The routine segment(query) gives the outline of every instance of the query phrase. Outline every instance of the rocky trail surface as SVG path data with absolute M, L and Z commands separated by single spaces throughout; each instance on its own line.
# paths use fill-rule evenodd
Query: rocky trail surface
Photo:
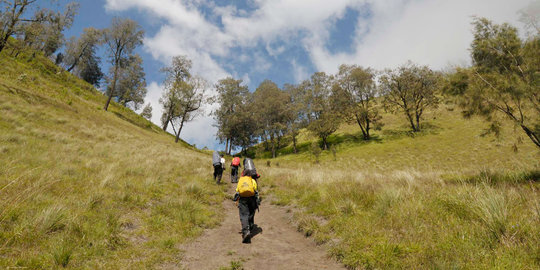
M 290 222 L 292 214 L 281 207 L 269 204 L 269 200 L 262 200 L 261 211 L 256 213 L 255 219 L 258 229 L 250 244 L 242 244 L 241 237 L 241 228 L 238 209 L 230 199 L 223 202 L 224 219 L 220 225 L 215 228 L 205 231 L 202 236 L 182 246 L 183 253 L 182 268 L 187 269 L 231 269 L 232 265 L 237 265 L 238 269 L 255 269 L 259 270 L 270 269 L 345 269 L 344 267 L 328 257 L 324 249 L 318 246 L 310 239 L 304 237 Z M 229 193 L 233 193 L 231 186 Z

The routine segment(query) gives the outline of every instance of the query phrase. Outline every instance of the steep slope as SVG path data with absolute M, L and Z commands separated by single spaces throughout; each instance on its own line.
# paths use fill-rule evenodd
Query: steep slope
M 0 160 L 0 268 L 20 267 L 52 269 L 62 266 L 95 269 L 128 268 L 155 268 L 164 263 L 177 263 L 181 260 L 178 247 L 185 239 L 199 234 L 203 229 L 217 224 L 224 188 L 211 184 L 208 156 L 193 149 L 185 143 L 175 144 L 173 138 L 151 123 L 125 108 L 113 103 L 108 112 L 103 111 L 104 96 L 89 85 L 67 73 L 39 55 L 34 58 L 30 53 L 24 53 L 13 59 L 5 50 L 0 56 Z

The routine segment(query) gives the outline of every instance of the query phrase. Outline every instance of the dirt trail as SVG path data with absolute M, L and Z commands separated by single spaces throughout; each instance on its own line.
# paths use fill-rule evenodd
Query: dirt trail
M 200 237 L 192 242 L 185 244 L 182 248 L 185 252 L 182 260 L 183 268 L 188 269 L 217 269 L 230 266 L 232 261 L 242 261 L 243 269 L 337 269 L 346 269 L 342 266 L 328 257 L 325 251 L 311 240 L 306 238 L 289 223 L 291 216 L 285 209 L 269 204 L 268 200 L 262 200 L 261 211 L 256 213 L 255 222 L 261 230 L 252 239 L 251 244 L 241 244 L 241 227 L 237 208 L 232 201 L 226 199 L 223 203 L 225 214 L 223 222 L 217 227 L 207 231 Z

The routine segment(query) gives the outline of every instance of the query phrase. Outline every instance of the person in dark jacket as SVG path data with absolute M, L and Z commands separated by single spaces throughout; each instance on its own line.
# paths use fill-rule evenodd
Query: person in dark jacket
M 240 179 L 238 184 L 236 188 L 236 193 L 233 200 L 237 202 L 242 229 L 242 243 L 251 243 L 251 237 L 256 233 L 255 229 L 256 225 L 254 222 L 255 211 L 259 208 L 260 202 L 257 181 L 250 175 L 244 175 Z M 250 182 L 253 189 L 251 194 L 247 196 L 241 195 L 242 189 L 241 185 L 246 181 Z
M 214 169 L 213 178 L 216 183 L 219 184 L 221 180 L 223 171 L 224 169 L 224 160 L 222 156 L 216 151 L 214 151 L 213 156 L 213 167 Z

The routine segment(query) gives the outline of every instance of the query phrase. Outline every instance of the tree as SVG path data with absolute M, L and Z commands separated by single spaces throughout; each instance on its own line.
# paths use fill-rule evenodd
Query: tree
M 163 105 L 164 109 L 161 119 L 162 127 L 163 130 L 166 131 L 174 113 L 175 107 L 178 97 L 177 92 L 171 90 L 177 85 L 191 77 L 190 70 L 192 66 L 192 62 L 185 56 L 176 56 L 172 58 L 171 65 L 163 68 L 159 71 L 165 73 L 165 78 L 164 83 L 165 91 L 159 102 Z
M 109 59 L 112 65 L 112 79 L 108 88 L 108 98 L 104 106 L 104 110 L 107 110 L 111 100 L 115 93 L 122 59 L 131 54 L 134 49 L 142 43 L 142 39 L 144 35 L 144 32 L 136 22 L 130 19 L 113 18 L 111 26 L 103 31 L 103 39 L 109 53 Z
M 251 105 L 251 95 L 249 92 L 247 97 L 246 102 L 242 103 L 238 108 L 242 113 L 237 114 L 236 117 L 232 118 L 229 124 L 229 129 L 231 134 L 234 134 L 231 139 L 231 145 L 240 146 L 246 155 L 246 149 L 252 145 L 257 142 L 256 137 L 256 133 L 258 126 L 256 120 L 256 112 L 257 108 Z
M 287 93 L 281 90 L 276 84 L 269 80 L 264 80 L 254 92 L 253 106 L 256 108 L 256 118 L 259 125 L 259 133 L 266 141 L 270 140 L 272 154 L 272 158 L 276 158 L 277 142 L 282 135 L 281 133 L 286 127 L 287 117 L 289 108 L 288 105 L 289 98 Z
M 175 112 L 172 116 L 171 123 L 174 130 L 174 124 L 172 123 L 176 123 L 179 127 L 176 135 L 175 142 L 179 141 L 180 134 L 182 130 L 185 123 L 194 120 L 194 118 L 198 116 L 198 113 L 201 108 L 204 97 L 204 93 L 207 87 L 207 83 L 202 77 L 194 76 L 189 78 L 186 84 L 180 84 L 179 88 L 175 89 L 178 94 L 177 106 L 176 107 Z
M 56 11 L 44 8 L 38 9 L 30 20 L 22 20 L 23 22 L 20 30 L 25 46 L 44 53 L 45 56 L 50 57 L 60 48 L 65 44 L 64 30 L 70 28 L 78 11 L 79 5 L 77 2 L 72 2 L 67 4 L 64 12 Z
M 93 55 L 89 57 L 82 59 L 79 65 L 75 68 L 75 72 L 80 78 L 93 85 L 99 87 L 102 80 L 104 76 L 99 65 L 100 59 L 99 57 Z
M 248 87 L 241 84 L 243 80 L 239 80 L 229 77 L 219 81 L 215 86 L 217 96 L 210 100 L 215 103 L 219 103 L 219 107 L 212 114 L 217 123 L 218 131 L 217 136 L 221 142 L 226 142 L 226 152 L 230 154 L 233 147 L 233 138 L 238 135 L 233 132 L 233 126 L 238 122 L 236 118 L 238 118 L 240 113 L 244 113 L 243 109 L 249 95 Z
M 89 59 L 95 57 L 95 53 L 98 47 L 102 41 L 102 35 L 101 31 L 92 27 L 88 27 L 83 30 L 83 32 L 79 38 L 72 37 L 66 44 L 65 54 L 65 58 L 64 62 L 66 66 L 66 70 L 70 72 L 76 67 L 80 65 Z
M 283 87 L 290 97 L 289 103 L 289 111 L 288 109 L 289 114 L 287 117 L 287 133 L 291 136 L 293 143 L 293 152 L 296 153 L 298 152 L 297 145 L 297 137 L 301 129 L 307 127 L 307 113 L 305 104 L 306 92 L 307 87 L 305 83 L 302 83 L 298 85 L 291 85 L 287 84 Z
M 424 112 L 427 108 L 437 106 L 439 101 L 435 94 L 438 78 L 437 74 L 426 66 L 418 66 L 410 62 L 394 70 L 386 70 L 379 80 L 382 94 L 384 98 L 384 107 L 394 112 L 403 111 L 409 122 L 413 131 L 416 132 L 420 131 L 420 120 Z
M 65 52 L 66 54 L 64 64 L 68 72 L 72 72 L 80 78 L 97 87 L 99 87 L 101 81 L 104 75 L 99 65 L 100 59 L 96 54 L 98 46 L 102 44 L 102 31 L 91 27 L 83 29 L 84 31 L 79 38 L 72 37 L 67 43 Z
M 180 134 L 185 123 L 191 121 L 197 116 L 202 104 L 204 97 L 204 93 L 208 85 L 205 80 L 196 76 L 191 76 L 189 69 L 191 68 L 191 61 L 184 56 L 178 56 L 173 58 L 172 65 L 162 69 L 166 74 L 165 84 L 166 90 L 160 100 L 164 107 L 164 111 L 162 117 L 162 122 L 164 122 L 164 130 L 167 126 L 167 122 L 170 122 L 176 135 L 175 142 L 179 141 Z M 174 123 L 179 126 L 178 131 L 175 130 Z
M 147 92 L 145 76 L 145 73 L 142 66 L 142 58 L 138 55 L 133 55 L 121 62 L 121 67 L 119 71 L 116 94 L 114 95 L 118 97 L 118 102 L 124 106 L 132 105 L 134 110 L 138 110 L 140 106 L 144 103 L 144 98 Z
M 152 117 L 152 107 L 150 103 L 148 103 L 143 109 L 140 115 L 146 119 L 150 121 Z
M 364 68 L 354 65 L 340 65 L 337 77 L 336 84 L 334 84 L 333 91 L 335 106 L 345 119 L 351 122 L 356 122 L 359 126 L 362 132 L 364 140 L 370 140 L 370 130 L 375 126 L 380 128 L 380 124 L 381 117 L 378 112 L 375 101 L 377 94 L 377 87 L 374 80 L 375 74 L 370 68 Z
M 307 110 L 307 118 L 309 123 L 307 127 L 310 131 L 316 135 L 322 140 L 323 147 L 324 151 L 328 149 L 328 145 L 327 138 L 339 128 L 340 122 L 339 116 L 334 112 L 334 108 L 331 99 L 331 82 L 332 78 L 323 72 L 316 72 L 311 76 L 311 80 L 305 83 L 308 88 L 305 103 Z
M 481 115 L 491 122 L 491 130 L 497 133 L 500 125 L 496 116 L 497 114 L 505 117 L 521 128 L 524 132 L 536 146 L 540 147 L 540 37 L 539 33 L 523 42 L 519 37 L 517 29 L 507 24 L 497 25 L 484 18 L 477 18 L 473 20 L 474 32 L 474 37 L 471 47 L 471 54 L 474 66 L 467 70 L 460 70 L 461 75 L 454 75 L 455 80 L 462 78 L 464 87 L 457 91 L 455 87 L 450 87 L 454 93 L 462 94 L 460 104 L 464 109 L 464 116 Z
M 4 49 L 7 44 L 9 37 L 13 35 L 17 29 L 18 26 L 21 21 L 21 16 L 25 11 L 28 7 L 38 1 L 36 0 L 12 0 L 10 1 L 4 0 L 0 2 L 1 13 L 0 16 L 0 52 Z

